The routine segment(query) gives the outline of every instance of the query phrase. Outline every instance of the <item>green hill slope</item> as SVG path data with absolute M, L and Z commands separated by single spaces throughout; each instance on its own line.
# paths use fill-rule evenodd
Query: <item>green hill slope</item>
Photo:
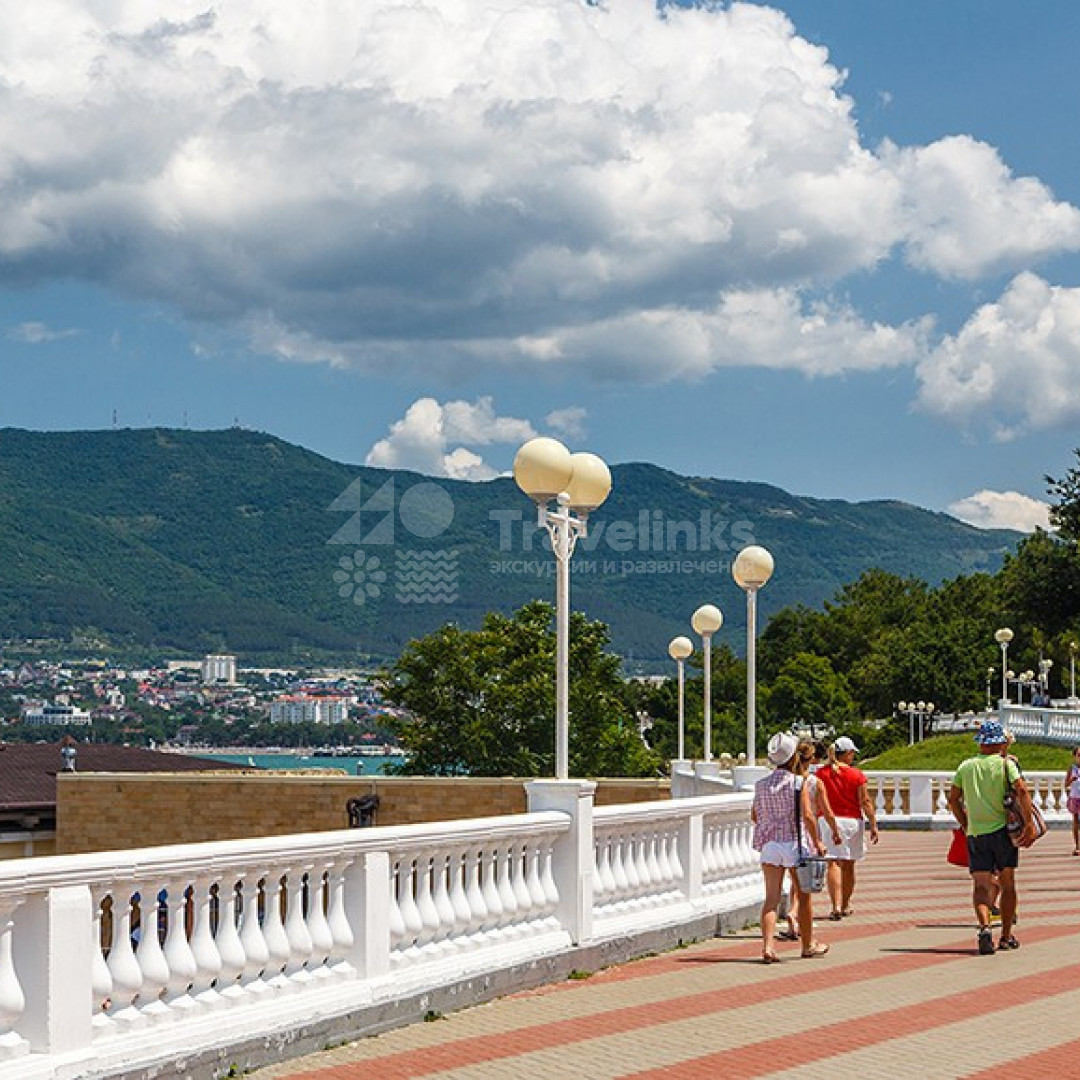
M 155 430 L 43 433 L 0 430 L 0 637 L 68 637 L 77 632 L 133 648 L 197 652 L 227 648 L 251 660 L 309 653 L 394 655 L 404 642 L 450 619 L 474 627 L 488 609 L 511 610 L 532 597 L 553 598 L 552 564 L 531 524 L 534 511 L 509 478 L 474 484 L 340 464 L 260 432 Z M 574 559 L 573 606 L 610 623 L 616 647 L 634 661 L 662 661 L 670 636 L 687 632 L 689 614 L 702 602 L 718 603 L 727 619 L 723 634 L 738 646 L 746 606 L 729 573 L 731 553 L 750 541 L 773 551 L 778 570 L 760 598 L 764 615 L 797 601 L 816 606 L 872 565 L 935 582 L 961 573 L 996 568 L 1018 534 L 976 530 L 949 517 L 897 502 L 852 503 L 802 498 L 763 484 L 684 477 L 645 463 L 614 467 L 614 490 Z M 339 560 L 356 562 L 358 551 L 369 575 L 360 585 Z

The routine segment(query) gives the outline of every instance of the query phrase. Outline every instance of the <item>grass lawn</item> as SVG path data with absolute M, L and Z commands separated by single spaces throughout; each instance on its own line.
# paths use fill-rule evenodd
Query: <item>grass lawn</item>
M 954 770 L 962 760 L 977 753 L 978 749 L 971 734 L 949 734 L 931 737 L 912 746 L 895 747 L 875 757 L 856 762 L 865 769 L 930 770 Z M 1064 773 L 1072 762 L 1072 751 L 1068 748 L 1018 740 L 1011 748 L 1023 768 L 1030 771 L 1059 771 Z

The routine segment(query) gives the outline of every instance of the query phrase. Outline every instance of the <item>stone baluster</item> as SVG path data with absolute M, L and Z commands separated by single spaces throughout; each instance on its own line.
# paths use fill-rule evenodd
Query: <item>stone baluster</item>
M 94 1014 L 93 1023 L 95 1031 L 103 1031 L 115 1026 L 106 1012 L 111 1005 L 113 988 L 112 977 L 106 961 L 103 937 L 103 914 L 102 909 L 105 898 L 108 894 L 108 886 L 100 885 L 91 889 L 92 921 L 92 998 Z
M 481 870 L 482 852 L 477 850 L 465 853 L 464 870 L 466 877 L 466 897 L 468 901 L 470 912 L 469 930 L 471 934 L 481 934 L 488 921 L 488 913 L 481 880 Z
M 478 853 L 478 859 L 481 870 L 481 885 L 487 917 L 483 928 L 485 932 L 495 935 L 502 921 L 503 908 L 495 876 L 495 857 L 493 852 L 482 848 Z
M 423 920 L 415 898 L 416 877 L 414 860 L 406 856 L 400 860 L 398 875 L 398 899 L 405 930 L 402 940 L 402 957 L 407 960 L 415 960 L 419 950 L 418 942 L 424 928 Z
M 168 987 L 170 975 L 169 966 L 162 947 L 159 931 L 159 912 L 158 887 L 154 881 L 144 881 L 139 888 L 140 933 L 136 956 L 142 975 L 142 985 L 139 995 L 139 1006 L 146 1017 L 151 1020 L 174 1016 L 172 1010 L 160 999 Z
M 330 957 L 330 969 L 336 974 L 345 974 L 355 970 L 348 958 L 355 942 L 355 936 L 349 921 L 347 910 L 346 880 L 352 861 L 351 857 L 332 862 L 328 867 L 329 906 L 327 916 L 327 921 L 332 939 L 332 947 Z
M 431 943 L 437 937 L 440 927 L 440 915 L 433 901 L 432 890 L 433 858 L 427 854 L 420 854 L 416 860 L 416 905 L 419 911 L 422 925 L 416 944 L 421 948 Z
M 312 955 L 313 947 L 305 913 L 305 893 L 307 889 L 307 875 L 311 870 L 311 866 L 295 866 L 288 876 L 286 917 L 284 926 L 290 949 L 289 959 L 284 972 L 294 984 L 301 985 L 309 983 L 313 976 L 306 966 Z
M 207 876 L 200 876 L 193 882 L 194 921 L 190 942 L 191 949 L 196 961 L 196 973 L 192 983 L 192 997 L 200 1006 L 213 1007 L 220 1004 L 220 996 L 214 984 L 222 968 L 222 959 L 214 939 L 212 923 L 213 896 L 211 890 L 213 879 Z
M 611 855 L 611 836 L 607 833 L 601 833 L 597 836 L 594 846 L 599 853 L 594 882 L 594 901 L 598 904 L 602 902 L 609 902 L 614 896 L 617 889 L 617 884 L 612 866 Z
M 269 954 L 263 977 L 269 986 L 278 991 L 289 991 L 295 987 L 284 972 L 291 955 L 291 946 L 282 915 L 284 900 L 283 877 L 278 870 L 272 870 L 265 879 L 263 888 L 264 900 L 264 917 L 262 931 Z
M 539 921 L 545 919 L 549 912 L 549 906 L 543 883 L 541 871 L 541 864 L 543 856 L 543 841 L 539 839 L 530 842 L 527 848 L 527 862 L 526 883 L 530 898 L 530 907 L 534 919 Z
M 400 861 L 392 863 L 390 887 L 390 901 L 388 915 L 388 923 L 391 953 L 396 956 L 400 950 L 406 947 L 405 939 L 407 931 L 401 906 L 401 877 L 404 872 Z
M 113 1000 L 110 1014 L 117 1023 L 127 1027 L 137 1027 L 145 1023 L 146 1019 L 133 1004 L 142 987 L 143 977 L 132 943 L 131 934 L 132 896 L 127 887 L 113 887 L 111 895 L 112 932 L 108 962 L 113 984 Z
M 447 866 L 449 881 L 449 899 L 454 915 L 454 939 L 461 942 L 470 935 L 474 928 L 473 912 L 468 893 L 468 862 L 466 850 L 458 847 L 449 854 Z
M 455 948 L 454 937 L 464 929 L 457 925 L 457 913 L 450 897 L 452 884 L 447 877 L 451 875 L 456 853 L 440 851 L 434 855 L 432 867 L 433 880 L 432 901 L 437 912 L 438 924 L 434 941 L 442 947 L 451 951 Z
M 249 871 L 242 880 L 240 938 L 245 960 L 242 975 L 242 986 L 248 993 L 257 995 L 266 993 L 270 988 L 262 976 L 271 956 L 259 917 L 260 881 L 266 871 Z
M 194 1003 L 190 990 L 197 973 L 197 962 L 191 949 L 187 933 L 187 923 L 190 904 L 189 891 L 182 882 L 172 882 L 167 887 L 168 923 L 164 952 L 169 966 L 170 975 L 165 999 L 170 1008 L 183 1011 L 193 1008 Z
M 518 905 L 511 878 L 512 866 L 509 850 L 497 846 L 493 853 L 493 867 L 496 877 L 498 891 L 503 910 L 500 926 L 509 937 L 516 933 L 516 920 L 518 912 Z
M 621 833 L 612 833 L 609 840 L 610 848 L 612 873 L 615 883 L 615 888 L 613 898 L 618 905 L 624 904 L 631 891 L 631 884 L 627 864 L 626 839 Z
M 312 944 L 312 953 L 310 966 L 314 975 L 320 978 L 325 978 L 331 975 L 330 961 L 334 950 L 334 938 L 327 918 L 328 902 L 328 884 L 327 875 L 333 864 L 325 862 L 320 864 L 309 874 L 307 924 Z
M 552 837 L 543 844 L 541 852 L 541 881 L 544 891 L 547 910 L 550 918 L 557 920 L 556 916 L 560 903 L 560 894 L 554 874 L 555 848 L 556 838 Z
M 232 879 L 231 875 L 227 875 L 218 883 L 217 892 L 218 922 L 215 942 L 221 961 L 221 967 L 217 979 L 217 989 L 224 999 L 230 1003 L 244 1000 L 248 994 L 239 982 L 247 967 L 247 956 L 237 926 L 237 889 L 241 883 Z
M 529 921 L 538 914 L 535 910 L 532 896 L 528 881 L 528 859 L 529 845 L 511 842 L 508 854 L 508 859 L 512 869 L 511 879 L 517 903 L 519 921 L 523 923 Z
M 29 1052 L 29 1043 L 15 1029 L 25 1010 L 26 1000 L 13 960 L 13 937 L 15 930 L 14 914 L 23 901 L 18 897 L 8 896 L 0 899 L 0 1061 L 22 1056 Z

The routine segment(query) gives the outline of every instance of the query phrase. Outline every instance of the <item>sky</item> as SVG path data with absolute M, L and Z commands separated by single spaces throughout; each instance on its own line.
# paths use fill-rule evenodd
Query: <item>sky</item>
M 343 462 L 414 468 L 434 476 L 482 479 L 507 471 L 521 441 L 545 433 L 613 462 L 650 461 L 681 473 L 768 482 L 798 494 L 841 499 L 901 499 L 980 523 L 1029 529 L 1045 521 L 1045 474 L 1064 474 L 1080 441 L 1080 66 L 1080 4 L 1046 0 L 1035 8 L 999 0 L 807 0 L 658 7 L 646 0 L 369 0 L 230 0 L 38 0 L 0 8 L 0 426 L 66 430 L 153 426 L 262 429 Z

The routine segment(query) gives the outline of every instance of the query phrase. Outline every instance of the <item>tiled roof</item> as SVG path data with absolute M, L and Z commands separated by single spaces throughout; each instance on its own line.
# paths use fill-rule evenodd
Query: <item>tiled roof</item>
M 51 808 L 56 804 L 56 775 L 63 767 L 59 743 L 47 744 L 26 744 L 0 743 L 0 811 Z M 230 769 L 231 763 L 133 747 L 96 744 L 77 744 L 76 766 L 77 772 L 186 772 Z

